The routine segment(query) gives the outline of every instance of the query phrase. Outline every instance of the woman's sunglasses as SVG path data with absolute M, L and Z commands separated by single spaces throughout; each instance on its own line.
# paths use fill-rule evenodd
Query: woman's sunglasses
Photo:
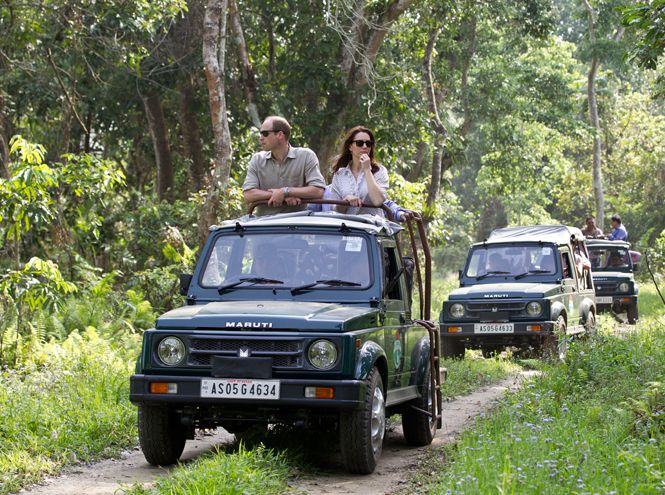
M 363 147 L 363 145 L 365 145 L 370 148 L 374 145 L 373 141 L 367 140 L 368 141 L 360 140 L 354 140 L 353 143 L 354 143 L 359 147 Z

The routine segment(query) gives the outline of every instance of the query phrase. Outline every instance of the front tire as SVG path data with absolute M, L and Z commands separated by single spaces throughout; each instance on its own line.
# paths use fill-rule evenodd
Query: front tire
M 426 411 L 432 413 L 434 409 L 432 401 L 431 388 L 431 371 L 428 369 L 423 386 L 423 395 L 404 404 L 404 409 L 402 413 L 402 424 L 404 436 L 408 445 L 419 446 L 430 445 L 436 434 L 437 424 L 437 420 L 429 416 L 427 416 L 411 408 L 410 405 Z
M 465 349 L 463 343 L 457 340 L 446 338 L 441 338 L 441 354 L 443 358 L 448 359 L 464 359 L 465 355 Z
M 638 308 L 637 302 L 634 306 L 628 306 L 627 309 L 627 320 L 629 324 L 635 324 L 639 317 Z
M 565 358 L 567 347 L 566 328 L 567 328 L 564 316 L 560 315 L 557 320 L 555 329 L 553 335 L 548 335 L 545 339 L 544 346 L 544 351 L 552 358 L 557 358 L 561 360 Z
M 177 462 L 184 449 L 187 435 L 187 427 L 181 424 L 179 415 L 172 408 L 161 406 L 143 404 L 138 406 L 138 430 L 141 449 L 147 462 L 153 465 L 170 465 Z
M 341 411 L 340 420 L 340 444 L 342 456 L 345 467 L 350 473 L 369 474 L 373 472 L 379 460 L 385 435 L 386 413 L 385 399 L 382 379 L 377 368 L 373 366 L 366 383 L 365 404 L 362 410 Z

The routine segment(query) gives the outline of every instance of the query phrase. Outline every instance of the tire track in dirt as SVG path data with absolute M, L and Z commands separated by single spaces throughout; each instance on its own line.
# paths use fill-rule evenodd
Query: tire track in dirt
M 400 425 L 394 425 L 388 432 L 381 459 L 374 473 L 369 475 L 352 475 L 343 470 L 340 454 L 332 454 L 326 474 L 290 480 L 290 484 L 296 494 L 323 495 L 334 494 L 381 495 L 394 493 L 408 479 L 409 471 L 416 468 L 416 458 L 426 447 L 412 447 L 405 444 Z M 116 495 L 120 484 L 149 483 L 160 477 L 167 476 L 172 468 L 155 467 L 146 462 L 141 451 L 137 449 L 121 453 L 121 458 L 103 461 L 89 466 L 77 466 L 67 469 L 60 477 L 47 479 L 42 484 L 18 493 L 29 495 Z M 478 416 L 485 413 L 492 402 L 509 389 L 516 390 L 521 380 L 535 372 L 523 372 L 516 376 L 496 384 L 483 386 L 472 393 L 443 404 L 443 427 L 438 430 L 432 446 L 452 443 L 463 430 L 472 424 Z M 211 434 L 198 437 L 193 441 L 188 441 L 181 462 L 193 459 L 205 452 L 234 441 L 234 436 L 220 428 Z

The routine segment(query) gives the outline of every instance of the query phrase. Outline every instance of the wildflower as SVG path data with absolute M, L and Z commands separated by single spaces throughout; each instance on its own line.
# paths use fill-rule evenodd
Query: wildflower
M 533 442 L 537 441 L 537 437 L 536 436 L 532 436 L 531 439 L 531 441 L 535 441 Z
M 656 441 L 656 439 L 654 438 L 650 438 L 649 441 L 651 443 L 655 443 Z
M 563 407 L 562 410 L 563 412 L 567 412 L 569 409 L 567 407 Z
M 53 439 L 57 439 L 58 437 L 58 435 L 56 431 L 55 430 L 51 432 Z
M 521 443 L 522 439 L 518 437 L 519 438 L 515 438 L 515 442 L 519 443 L 520 441 Z
M 538 468 L 544 468 L 545 466 L 539 463 L 537 465 Z

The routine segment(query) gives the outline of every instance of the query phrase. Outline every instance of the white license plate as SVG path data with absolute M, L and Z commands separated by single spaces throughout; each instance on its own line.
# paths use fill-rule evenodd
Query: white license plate
M 599 304 L 611 304 L 612 302 L 612 297 L 596 297 L 596 303 Z
M 201 397 L 216 398 L 276 400 L 280 399 L 280 382 L 276 380 L 231 379 L 201 379 Z
M 492 323 L 485 324 L 474 324 L 474 333 L 514 333 L 514 324 L 510 323 L 502 323 L 498 324 Z

